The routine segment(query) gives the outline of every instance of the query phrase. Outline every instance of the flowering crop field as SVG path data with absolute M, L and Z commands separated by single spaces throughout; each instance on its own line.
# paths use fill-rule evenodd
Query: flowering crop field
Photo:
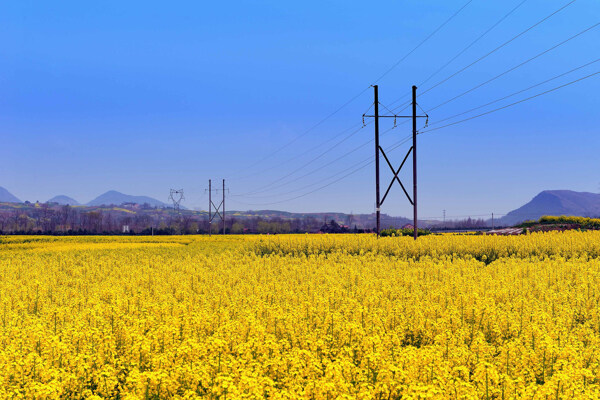
M 430 235 L 415 242 L 407 237 L 381 238 L 365 235 L 190 236 L 166 237 L 0 237 L 0 398 L 137 399 L 189 398 L 248 399 L 600 399 L 600 232 L 569 231 L 506 237 L 468 235 Z

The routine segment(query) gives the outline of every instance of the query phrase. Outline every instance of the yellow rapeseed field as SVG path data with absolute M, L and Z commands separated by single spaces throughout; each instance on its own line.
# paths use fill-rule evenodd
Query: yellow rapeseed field
M 0 398 L 38 399 L 136 399 L 191 398 L 236 399 L 600 399 L 600 232 L 535 233 L 516 237 L 433 235 L 414 240 L 404 237 L 376 239 L 368 235 L 324 235 L 136 237 L 0 237 Z

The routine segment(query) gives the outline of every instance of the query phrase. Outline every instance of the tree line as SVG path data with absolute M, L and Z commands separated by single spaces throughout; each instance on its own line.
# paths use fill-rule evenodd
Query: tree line
M 147 205 L 128 204 L 117 207 L 91 207 L 60 205 L 49 203 L 26 203 L 0 208 L 0 234 L 96 235 L 135 234 L 150 235 L 223 233 L 223 226 L 220 219 L 215 218 L 211 224 L 206 213 L 186 210 L 178 214 L 171 208 L 158 208 Z M 374 231 L 374 219 L 363 219 L 362 226 L 352 225 L 353 220 L 347 216 L 344 222 L 310 216 L 284 218 L 273 216 L 244 216 L 228 215 L 225 222 L 225 234 L 272 234 L 295 233 L 361 233 Z M 435 230 L 460 229 L 480 229 L 489 225 L 485 220 L 468 218 L 460 221 L 448 221 L 444 224 L 432 226 Z M 397 217 L 385 219 L 382 228 L 402 228 L 406 223 L 406 219 Z
M 171 209 L 140 206 L 130 209 L 120 207 L 91 209 L 83 207 L 42 203 L 31 204 L 0 209 L 0 234 L 41 234 L 64 235 L 93 235 L 138 234 L 145 235 L 194 234 L 223 233 L 222 221 L 216 217 L 210 224 L 206 214 L 187 210 L 178 215 Z M 308 216 L 297 218 L 228 216 L 225 221 L 225 234 L 269 234 L 326 232 L 333 233 L 366 231 L 355 227 L 351 229 L 332 220 L 326 221 Z

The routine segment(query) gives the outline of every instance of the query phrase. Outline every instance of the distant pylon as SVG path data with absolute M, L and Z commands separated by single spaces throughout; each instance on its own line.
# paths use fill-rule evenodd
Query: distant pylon
M 183 189 L 170 189 L 170 194 L 169 198 L 173 203 L 173 207 L 175 212 L 179 215 L 180 213 L 180 205 L 181 201 L 185 199 L 184 197 L 184 193 Z

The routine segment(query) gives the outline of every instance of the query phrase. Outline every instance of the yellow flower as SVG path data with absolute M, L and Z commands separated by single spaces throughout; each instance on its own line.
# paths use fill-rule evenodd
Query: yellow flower
M 0 398 L 55 399 L 71 398 L 188 399 L 217 397 L 232 399 L 368 399 L 379 398 L 446 399 L 557 398 L 594 399 L 600 396 L 600 362 L 596 350 L 600 345 L 600 232 L 565 231 L 516 236 L 430 235 L 416 241 L 406 237 L 376 238 L 370 235 L 320 235 L 140 237 L 1 237 L 0 258 Z

